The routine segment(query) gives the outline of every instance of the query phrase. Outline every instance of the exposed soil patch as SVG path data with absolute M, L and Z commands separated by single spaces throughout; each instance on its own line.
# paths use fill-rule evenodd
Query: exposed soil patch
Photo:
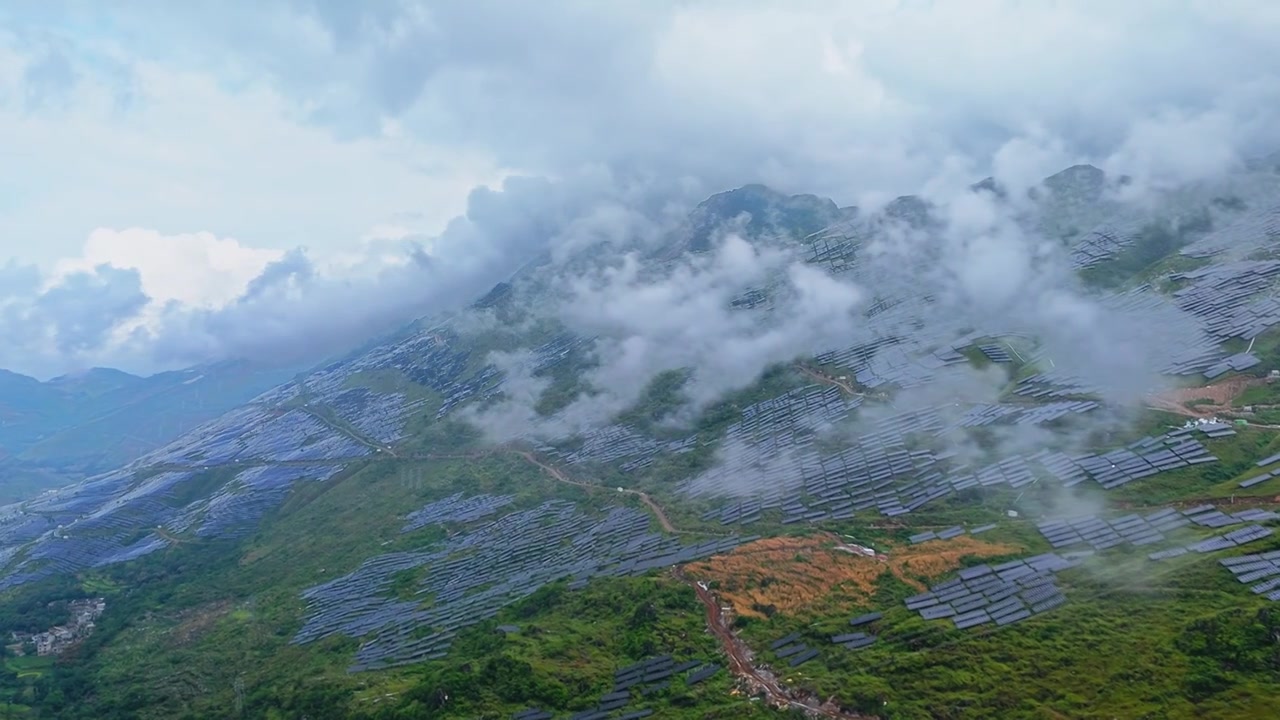
M 1224 412 L 1230 411 L 1233 400 L 1250 387 L 1266 383 L 1265 379 L 1248 377 L 1237 377 L 1197 388 L 1185 388 L 1171 389 L 1148 397 L 1149 402 L 1154 408 L 1192 417 L 1207 417 Z
M 221 600 L 183 611 L 179 617 L 179 624 L 171 631 L 171 638 L 176 645 L 186 645 L 193 642 L 210 629 L 214 627 L 219 620 L 228 614 L 232 606 L 232 600 Z
M 920 578 L 932 578 L 958 568 L 965 557 L 990 557 L 1020 552 L 1020 547 L 985 542 L 969 536 L 892 549 L 885 555 L 875 558 L 842 550 L 840 538 L 828 532 L 804 538 L 767 538 L 743 545 L 729 553 L 690 564 L 685 568 L 690 576 L 717 583 L 717 594 L 740 615 L 762 618 L 777 612 L 788 614 L 803 613 L 812 609 L 830 612 L 832 594 L 854 602 L 872 597 L 886 573 L 920 590 L 926 588 Z

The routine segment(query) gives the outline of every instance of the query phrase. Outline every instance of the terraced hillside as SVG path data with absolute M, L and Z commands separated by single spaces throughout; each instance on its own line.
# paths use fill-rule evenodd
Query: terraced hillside
M 696 367 L 658 367 L 624 403 L 609 363 L 628 343 L 556 313 L 563 267 L 536 262 L 461 315 L 431 319 L 270 391 L 127 465 L 0 512 L 0 631 L 51 623 L 47 603 L 93 593 L 109 600 L 97 632 L 60 659 L 9 658 L 3 690 L 16 712 L 33 717 L 736 718 L 787 716 L 927 718 L 1263 716 L 1277 698 L 1275 508 L 1280 497 L 1280 432 L 1263 418 L 1235 411 L 1187 425 L 1188 416 L 1150 409 L 1170 389 L 1249 375 L 1258 388 L 1280 364 L 1275 262 L 1266 256 L 1280 235 L 1280 175 L 1264 168 L 1177 193 L 1158 217 L 1109 200 L 1101 173 L 1076 167 L 1046 181 L 1041 198 L 1013 214 L 1020 226 L 1047 234 L 1044 265 L 999 302 L 966 309 L 965 282 L 936 271 L 956 251 L 921 201 L 906 198 L 869 215 L 758 189 L 708 203 L 660 245 L 637 254 L 636 284 L 702 278 L 723 225 L 745 236 L 753 252 L 784 254 L 795 262 L 727 288 L 726 318 L 758 346 L 793 320 L 795 278 L 857 286 L 864 295 L 855 322 L 776 355 L 745 382 L 717 385 Z M 885 255 L 885 237 L 915 241 L 911 257 Z

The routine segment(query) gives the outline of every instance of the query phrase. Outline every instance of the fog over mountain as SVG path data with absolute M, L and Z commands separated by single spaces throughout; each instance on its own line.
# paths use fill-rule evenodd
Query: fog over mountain
M 709 348 L 722 338 L 700 334 L 690 316 L 757 271 L 782 269 L 797 295 L 780 312 L 787 335 L 734 335 L 739 357 L 777 358 L 815 340 L 793 334 L 815 312 L 825 318 L 871 300 L 864 283 L 827 287 L 770 253 L 731 241 L 654 285 L 605 248 L 641 253 L 683 223 L 687 212 L 711 194 L 757 181 L 784 193 L 813 193 L 869 216 L 900 195 L 917 194 L 938 208 L 944 242 L 925 250 L 908 230 L 873 248 L 882 258 L 932 256 L 938 285 L 975 313 L 1010 312 L 1059 330 L 1065 346 L 1076 346 L 1099 311 L 1044 277 L 1062 272 L 1058 251 L 1014 222 L 1028 189 L 1064 167 L 1087 162 L 1105 171 L 1113 201 L 1143 211 L 1172 189 L 1221 176 L 1280 146 L 1279 11 L 1268 2 L 978 3 L 655 3 L 451 4 L 282 0 L 254 5 L 137 3 L 110 12 L 93 3 L 19 3 L 0 10 L 0 136 L 8 147 L 0 228 L 7 262 L 0 270 L 0 366 L 43 377 L 103 364 L 143 373 L 235 357 L 295 363 L 342 351 L 413 318 L 461 307 L 537 257 L 562 263 L 592 248 L 608 258 L 563 277 L 579 302 L 564 318 L 617 344 L 619 364 L 599 367 L 601 384 L 633 367 L 701 366 L 712 395 L 761 365 L 704 366 L 696 337 Z M 1009 201 L 966 189 L 991 176 Z

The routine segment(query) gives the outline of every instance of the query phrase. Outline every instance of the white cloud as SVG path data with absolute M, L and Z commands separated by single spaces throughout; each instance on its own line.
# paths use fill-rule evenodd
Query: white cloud
M 135 275 L 147 308 L 108 335 L 118 344 L 98 357 L 153 365 L 248 349 L 269 333 L 318 328 L 321 316 L 339 311 L 345 331 L 328 334 L 325 346 L 355 339 L 380 311 L 401 317 L 467 295 L 534 253 L 550 250 L 555 260 L 587 247 L 626 246 L 698 196 L 752 182 L 832 196 L 843 205 L 919 191 L 945 196 L 990 173 L 1016 193 L 1066 164 L 1089 161 L 1135 178 L 1131 193 L 1211 176 L 1237 164 L 1242 154 L 1280 144 L 1280 13 L 1266 0 L 1214 2 L 1036 3 L 1002 0 L 965 2 L 666 2 L 450 3 L 269 0 L 263 3 L 140 3 L 109 11 L 93 3 L 0 9 L 0 253 L 42 266 L 46 292 L 70 283 L 85 292 L 119 291 L 112 308 L 135 315 Z M 1026 280 L 1015 272 L 1038 252 L 1005 234 L 1002 224 L 959 201 L 949 222 L 969 230 L 948 252 L 972 258 L 962 284 L 1004 299 Z M 90 356 L 102 316 L 74 337 L 78 363 Z M 478 186 L 499 187 L 514 168 L 529 176 L 502 191 L 471 193 Z M 270 313 L 244 294 L 290 300 Z M 90 281 L 104 264 L 116 272 L 102 288 Z
M 91 232 L 79 258 L 59 260 L 46 284 L 46 288 L 59 284 L 71 273 L 89 271 L 101 265 L 138 270 L 142 289 L 154 303 L 178 302 L 192 307 L 215 308 L 225 305 L 240 296 L 269 263 L 280 259 L 284 254 L 282 250 L 245 247 L 233 238 L 220 239 L 209 233 L 200 233 L 165 236 L 154 230 L 135 228 L 119 231 L 101 228 Z
M 47 265 L 74 252 L 94 228 L 150 227 L 169 235 L 202 232 L 235 237 L 254 246 L 282 250 L 302 244 L 324 252 L 341 249 L 376 224 L 391 222 L 409 210 L 419 213 L 418 228 L 435 234 L 464 209 L 467 195 L 475 186 L 499 181 L 504 173 L 481 153 L 433 145 L 405 133 L 340 141 L 327 130 L 303 123 L 296 106 L 270 89 L 253 85 L 232 91 L 207 74 L 182 71 L 136 59 L 128 66 L 137 97 L 127 109 L 118 106 L 114 81 L 89 63 L 67 106 L 30 112 L 12 99 L 18 90 L 10 83 L 0 102 L 0 137 L 4 138 L 7 168 L 15 171 L 16 199 L 0 209 L 0 240 L 11 254 Z

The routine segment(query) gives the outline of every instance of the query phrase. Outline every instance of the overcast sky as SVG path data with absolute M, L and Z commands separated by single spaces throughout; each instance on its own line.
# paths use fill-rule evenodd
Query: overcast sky
M 0 365 L 44 377 L 101 363 L 143 373 L 236 354 L 278 355 L 288 349 L 337 350 L 369 333 L 480 292 L 559 235 L 607 231 L 583 219 L 639 209 L 648 214 L 754 181 L 862 205 L 917 191 L 942 177 L 977 179 L 991 173 L 1032 180 L 1082 160 L 1158 182 L 1195 178 L 1226 170 L 1245 153 L 1277 149 L 1280 98 L 1280 3 L 1264 0 L 1025 1 L 695 2 L 416 2 L 412 0 L 96 1 L 10 0 L 0 4 Z

